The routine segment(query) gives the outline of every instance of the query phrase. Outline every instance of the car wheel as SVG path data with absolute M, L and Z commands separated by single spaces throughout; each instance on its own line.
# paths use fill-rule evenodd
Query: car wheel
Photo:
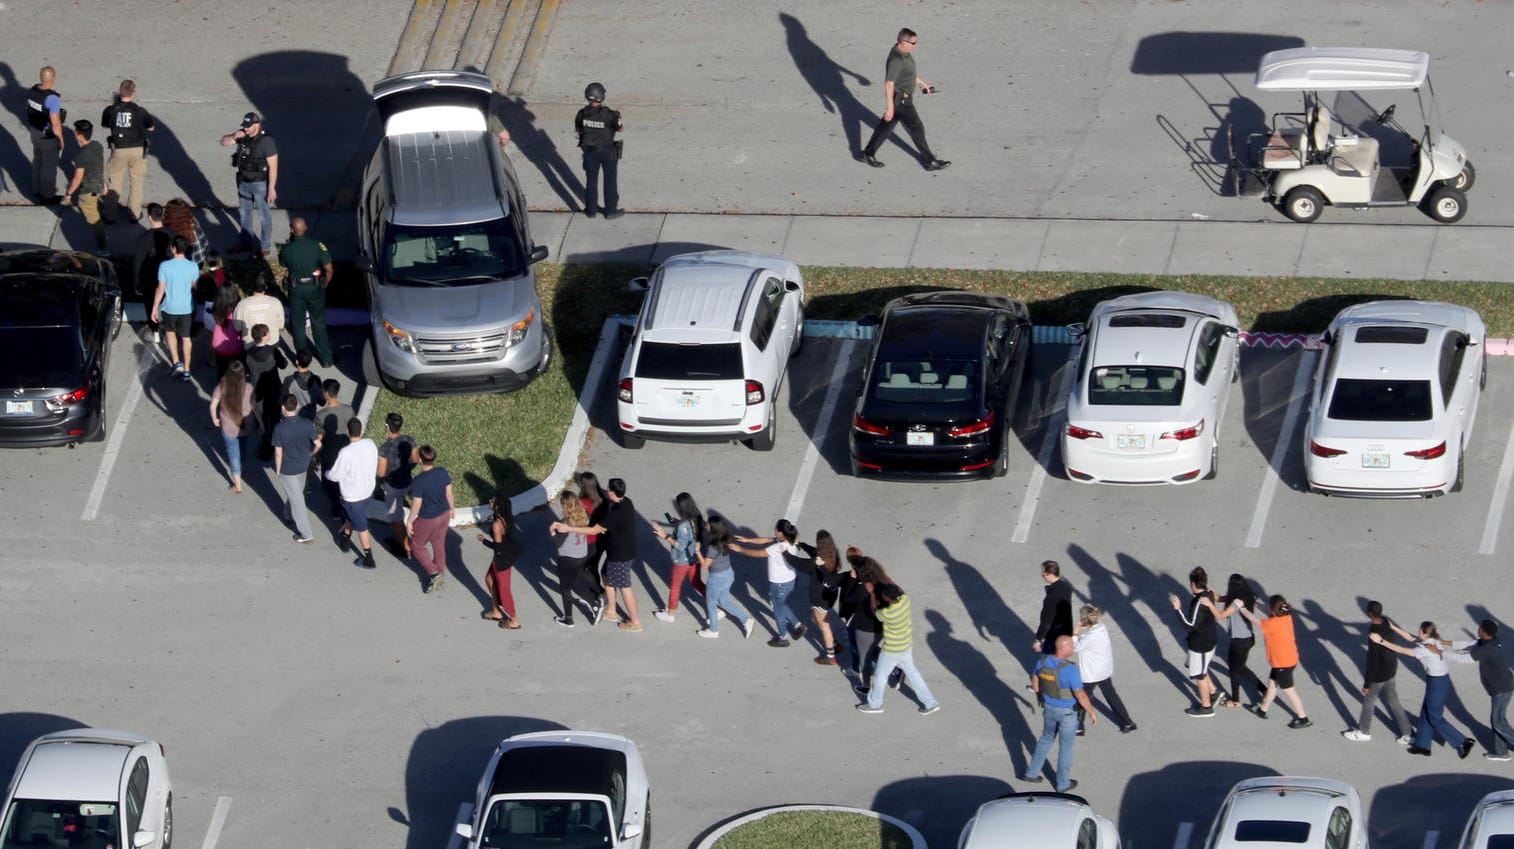
M 620 443 L 623 448 L 630 450 L 637 450 L 643 448 L 645 444 L 644 438 L 628 432 L 621 431 L 620 436 Z
M 113 314 L 113 325 L 111 335 L 111 341 L 115 341 L 119 334 L 122 326 L 125 322 L 123 311 L 123 301 L 122 297 L 118 295 L 115 300 Z
M 804 318 L 801 310 L 796 330 L 791 346 L 790 357 L 797 356 L 803 348 L 804 331 Z
M 1000 448 L 996 461 L 993 467 L 992 478 L 1001 478 L 1007 475 L 1009 467 L 1008 448 L 1012 431 L 1007 424 L 1003 429 Z
M 1486 385 L 1486 366 L 1487 358 L 1485 354 L 1484 355 L 1482 361 L 1479 378 L 1479 391 L 1484 390 Z
M 173 835 L 173 820 L 172 797 L 171 792 L 167 799 L 164 810 L 161 843 L 161 849 L 170 849 Z
M 1474 185 L 1476 177 L 1475 168 L 1471 162 L 1467 161 L 1459 175 L 1447 184 L 1454 188 L 1465 193 Z
M 773 450 L 775 442 L 776 419 L 775 408 L 776 404 L 770 405 L 770 409 L 767 423 L 763 430 L 751 437 L 749 444 L 754 451 L 767 452 Z
M 1465 455 L 1463 443 L 1458 453 L 1456 472 L 1453 484 L 1447 492 L 1462 492 L 1464 481 Z
M 1218 469 L 1218 447 L 1216 443 L 1211 449 L 1211 456 L 1210 461 L 1211 467 L 1208 473 L 1204 476 L 1203 480 L 1212 480 L 1217 477 Z
M 1324 198 L 1318 190 L 1310 186 L 1299 186 L 1289 191 L 1282 201 L 1282 211 L 1288 218 L 1301 223 L 1309 223 L 1318 219 L 1323 210 Z
M 1431 218 L 1441 223 L 1455 223 L 1464 217 L 1466 210 L 1466 197 L 1464 193 L 1448 185 L 1443 185 L 1436 188 L 1427 196 L 1422 207 Z
M 649 790 L 646 802 L 643 818 L 643 827 L 642 834 L 640 838 L 640 847 L 651 847 L 652 821 L 652 811 L 651 794 Z

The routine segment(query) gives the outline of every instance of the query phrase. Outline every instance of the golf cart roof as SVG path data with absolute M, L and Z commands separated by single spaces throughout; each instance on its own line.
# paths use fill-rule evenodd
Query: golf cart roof
M 1423 85 L 1427 79 L 1429 56 L 1423 51 L 1371 48 L 1323 48 L 1305 47 L 1274 51 L 1263 55 L 1257 71 L 1255 83 L 1258 89 L 1269 91 L 1413 90 Z

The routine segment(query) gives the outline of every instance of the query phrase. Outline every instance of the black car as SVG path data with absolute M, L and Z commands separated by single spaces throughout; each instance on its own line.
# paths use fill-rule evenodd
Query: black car
M 942 291 L 905 296 L 890 302 L 881 314 L 869 361 L 864 371 L 849 444 L 853 471 L 857 476 L 966 478 L 1000 476 L 1008 470 L 1007 444 L 1017 397 L 1029 360 L 1033 332 L 1025 304 L 1002 296 L 955 291 Z
M 105 432 L 105 383 L 110 347 L 122 324 L 122 294 L 111 262 L 87 253 L 38 249 L 0 253 L 0 396 L 5 403 L 0 415 L 0 446 L 39 447 L 102 440 Z

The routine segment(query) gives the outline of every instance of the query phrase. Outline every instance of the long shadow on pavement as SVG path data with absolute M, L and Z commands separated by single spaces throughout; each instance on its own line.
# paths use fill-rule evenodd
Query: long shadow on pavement
M 1179 846 L 1175 838 L 1182 823 L 1190 823 L 1200 835 L 1214 819 L 1225 796 L 1233 785 L 1241 780 L 1278 774 L 1274 768 L 1237 759 L 1232 761 L 1182 761 L 1168 764 L 1156 770 L 1134 775 L 1125 783 L 1118 816 L 1113 818 L 1126 846 Z
M 31 161 L 29 157 L 30 137 L 26 136 L 26 148 L 6 131 L 0 128 L 0 169 L 9 174 L 9 180 L 0 175 L 0 184 L 6 184 L 10 190 L 28 200 L 32 199 Z M 18 125 L 23 128 L 28 127 L 26 100 L 29 86 L 21 84 L 17 79 L 14 71 L 8 63 L 0 62 L 0 105 L 14 116 Z M 0 191 L 4 190 L 7 186 L 0 185 Z
M 1167 634 L 1159 635 L 1152 624 L 1153 620 L 1163 619 L 1175 624 L 1179 621 L 1166 600 L 1169 593 L 1187 597 L 1187 588 L 1170 575 L 1155 573 L 1138 560 L 1126 554 L 1117 554 L 1117 569 L 1110 570 L 1079 545 L 1071 544 L 1068 548 L 1068 555 L 1087 577 L 1088 596 L 1118 628 L 1152 672 L 1162 674 L 1180 694 L 1192 696 L 1192 686 L 1183 671 L 1164 657 L 1164 641 L 1182 648 L 1182 635 L 1169 623 Z M 1143 602 L 1147 609 L 1144 613 L 1137 608 L 1137 602 Z
M 7 771 L 0 774 L 0 781 L 9 782 L 13 768 L 18 762 L 26 746 L 37 737 L 59 731 L 88 727 L 91 723 L 52 714 L 29 712 L 10 712 L 0 714 L 0 768 Z
M 1402 783 L 1381 787 L 1367 804 L 1368 843 L 1376 849 L 1417 849 L 1434 844 L 1426 838 L 1429 833 L 1439 832 L 1441 845 L 1450 845 L 1457 837 L 1476 803 L 1486 794 L 1514 788 L 1514 782 L 1508 778 L 1460 772 L 1415 775 Z
M 886 785 L 877 791 L 871 804 L 871 809 L 899 818 L 919 829 L 928 846 L 944 847 L 955 846 L 961 828 L 982 803 L 1006 795 L 1014 790 L 1002 778 L 971 775 L 906 778 Z
M 1294 612 L 1299 648 L 1303 666 L 1309 679 L 1322 689 L 1343 723 L 1342 728 L 1354 727 L 1360 704 L 1360 682 L 1355 671 L 1349 674 L 1341 668 L 1330 648 L 1346 655 L 1363 653 L 1366 641 L 1366 625 L 1347 626 L 1342 620 L 1327 613 L 1315 599 L 1301 599 Z
M 780 13 L 778 17 L 785 30 L 787 47 L 796 68 L 812 88 L 826 112 L 839 115 L 842 129 L 847 139 L 849 154 L 859 157 L 862 149 L 861 130 L 877 121 L 879 116 L 865 107 L 847 87 L 846 78 L 850 77 L 863 87 L 872 86 L 868 78 L 834 61 L 822 47 L 810 38 L 806 28 L 798 19 L 787 13 Z

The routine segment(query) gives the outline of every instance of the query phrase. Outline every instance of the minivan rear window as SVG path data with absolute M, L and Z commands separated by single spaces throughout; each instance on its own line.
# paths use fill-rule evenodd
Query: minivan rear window
M 642 342 L 634 377 L 670 380 L 735 380 L 744 378 L 740 343 L 694 344 L 690 345 Z
M 1342 378 L 1336 380 L 1328 412 L 1328 417 L 1335 420 L 1390 422 L 1427 421 L 1432 418 L 1431 389 L 1429 380 L 1378 380 Z

